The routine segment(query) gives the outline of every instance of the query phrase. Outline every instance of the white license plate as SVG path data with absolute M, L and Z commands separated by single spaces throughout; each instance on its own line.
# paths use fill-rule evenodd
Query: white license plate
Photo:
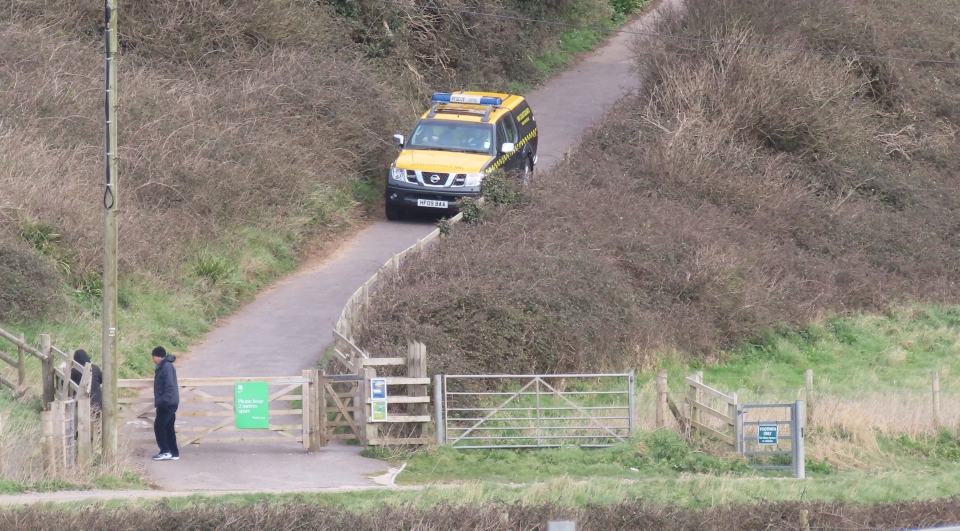
M 417 203 L 419 207 L 437 208 L 446 209 L 448 208 L 448 202 L 446 201 L 436 200 L 418 199 Z

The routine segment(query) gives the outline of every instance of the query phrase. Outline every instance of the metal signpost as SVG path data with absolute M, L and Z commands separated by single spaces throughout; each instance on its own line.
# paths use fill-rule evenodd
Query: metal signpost
M 244 382 L 235 384 L 235 416 L 237 429 L 269 429 L 269 386 L 267 382 Z

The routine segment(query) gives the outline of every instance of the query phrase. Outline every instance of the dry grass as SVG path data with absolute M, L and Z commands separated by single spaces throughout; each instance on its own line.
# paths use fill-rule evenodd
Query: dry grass
M 93 441 L 94 463 L 86 467 L 78 466 L 65 469 L 59 467 L 53 472 L 45 469 L 42 451 L 42 443 L 41 424 L 33 417 L 23 417 L 0 411 L 0 479 L 25 485 L 35 485 L 41 483 L 54 483 L 58 482 L 76 485 L 91 485 L 94 479 L 103 476 L 121 477 L 127 474 L 140 474 L 140 469 L 129 457 L 127 440 L 121 441 L 121 447 L 118 453 L 119 459 L 111 463 L 100 463 L 99 440 Z

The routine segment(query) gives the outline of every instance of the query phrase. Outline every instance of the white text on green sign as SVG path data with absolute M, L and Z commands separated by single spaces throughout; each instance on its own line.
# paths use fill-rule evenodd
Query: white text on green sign
M 235 399 L 236 429 L 269 429 L 269 391 L 267 382 L 244 382 L 235 384 Z

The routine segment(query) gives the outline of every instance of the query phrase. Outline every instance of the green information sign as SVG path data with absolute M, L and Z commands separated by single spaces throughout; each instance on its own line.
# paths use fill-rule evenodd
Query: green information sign
M 387 419 L 387 405 L 386 401 L 373 401 L 371 405 L 372 405 L 372 422 L 385 422 Z
M 269 413 L 268 409 L 269 397 L 268 383 L 264 382 L 244 382 L 235 384 L 235 397 L 236 429 L 269 429 Z

